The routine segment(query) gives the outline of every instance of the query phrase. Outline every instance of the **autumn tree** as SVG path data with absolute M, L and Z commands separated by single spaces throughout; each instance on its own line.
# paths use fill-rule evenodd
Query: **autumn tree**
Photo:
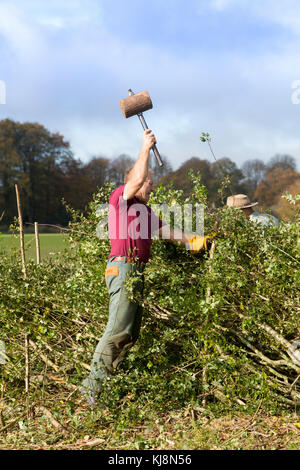
M 100 187 L 104 186 L 104 185 L 108 178 L 109 159 L 101 156 L 95 156 L 84 166 L 83 170 L 88 177 L 94 188 L 92 192 L 95 192 L 99 186 Z
M 243 178 L 243 174 L 242 172 L 233 161 L 228 158 L 219 159 L 212 163 L 205 159 L 201 159 L 197 157 L 192 157 L 181 165 L 178 170 L 172 172 L 163 177 L 160 181 L 163 185 L 173 181 L 175 188 L 183 190 L 183 193 L 186 197 L 192 193 L 191 181 L 188 175 L 191 169 L 195 173 L 201 173 L 201 180 L 207 189 L 208 199 L 211 204 L 220 206 L 222 203 L 218 190 L 222 181 L 228 176 L 230 180 L 230 186 L 224 190 L 224 197 L 225 197 L 235 192 L 241 192 L 245 189 L 242 182 Z
M 62 197 L 75 207 L 81 210 L 87 202 L 91 194 L 89 189 L 90 185 L 88 177 L 83 170 L 83 165 L 79 160 L 75 160 L 68 143 L 60 133 L 52 133 L 43 126 L 37 123 L 20 123 L 7 119 L 0 122 L 0 211 L 6 210 L 2 222 L 6 225 L 10 224 L 16 214 L 16 205 L 14 184 L 18 183 L 21 193 L 24 222 L 32 223 L 36 221 L 43 223 L 67 223 L 68 219 L 66 212 L 62 204 Z
M 275 156 L 271 158 L 267 165 L 266 171 L 269 172 L 277 168 L 280 169 L 285 170 L 290 169 L 296 171 L 296 162 L 295 158 L 289 155 L 285 154 L 276 154 Z
M 262 160 L 258 159 L 252 159 L 244 162 L 242 166 L 242 171 L 245 179 L 244 183 L 246 190 L 247 195 L 252 198 L 256 189 L 258 185 L 263 179 L 267 169 L 266 164 Z
M 273 207 L 274 210 L 279 216 L 282 220 L 290 220 L 294 218 L 299 212 L 299 205 L 300 201 L 296 201 L 295 197 L 300 194 L 300 177 L 294 181 L 291 185 L 287 187 L 283 194 L 279 195 Z M 287 200 L 285 196 L 286 193 L 291 194 L 295 203 L 292 203 Z
M 9 120 L 0 122 L 0 213 L 3 214 L 2 221 L 5 223 L 13 212 L 15 207 L 15 197 L 12 188 L 14 188 L 14 184 L 17 183 L 21 175 L 21 158 L 17 151 L 15 143 L 16 134 L 15 131 L 15 125 L 13 121 Z
M 20 123 L 7 119 L 0 122 L 0 200 L 5 210 L 5 223 L 10 222 L 15 214 L 15 204 L 14 183 L 18 183 L 21 189 L 24 220 L 31 222 L 45 220 L 52 212 L 52 201 L 57 197 L 55 193 L 55 181 L 56 167 L 62 159 L 67 155 L 71 156 L 69 145 L 59 133 L 51 133 L 41 125 L 37 123 Z
M 97 190 L 105 184 L 108 179 L 108 170 L 110 162 L 109 159 L 101 156 L 94 156 L 89 162 L 83 165 L 81 171 L 87 183 L 86 194 L 86 199 L 90 200 L 93 194 L 97 192 Z
M 114 182 L 116 186 L 118 186 L 122 185 L 124 181 L 124 177 L 126 170 L 132 166 L 135 162 L 129 155 L 125 154 L 121 154 L 121 155 L 110 162 L 108 169 L 108 177 L 110 181 Z
M 243 183 L 243 175 L 242 170 L 237 167 L 236 163 L 226 156 L 222 158 L 217 160 L 212 164 L 211 169 L 213 182 L 209 196 L 218 206 L 222 205 L 225 201 L 226 197 L 238 193 L 244 193 L 246 190 L 245 186 Z M 221 200 L 219 195 L 218 190 L 221 184 L 227 177 L 229 180 L 229 184 L 223 193 L 223 200 Z
M 195 173 L 200 172 L 202 176 L 202 181 L 206 187 L 210 187 L 211 177 L 212 179 L 211 170 L 211 166 L 209 161 L 201 159 L 197 157 L 192 157 L 183 163 L 176 171 L 170 172 L 165 175 L 161 178 L 159 182 L 163 184 L 167 184 L 172 181 L 175 188 L 183 190 L 184 195 L 187 196 L 191 193 L 191 181 L 188 175 L 189 170 L 193 170 Z
M 275 168 L 275 169 L 265 175 L 265 177 L 257 187 L 255 192 L 254 197 L 259 203 L 262 209 L 271 209 L 275 207 L 277 203 L 278 199 L 288 187 L 292 185 L 300 179 L 300 173 L 297 172 L 290 168 L 286 169 Z
M 165 155 L 162 155 L 163 166 L 159 167 L 154 156 L 150 154 L 151 155 L 150 162 L 150 168 L 152 169 L 153 173 L 153 179 L 155 183 L 159 183 L 160 180 L 168 175 L 173 171 L 171 162 L 170 161 Z

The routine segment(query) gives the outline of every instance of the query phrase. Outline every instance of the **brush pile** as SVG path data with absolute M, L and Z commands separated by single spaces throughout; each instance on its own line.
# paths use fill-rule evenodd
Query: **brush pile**
M 124 413 L 124 397 L 132 397 L 131 411 L 149 407 L 157 410 L 178 408 L 190 403 L 196 405 L 253 408 L 258 399 L 271 409 L 279 407 L 294 408 L 300 401 L 300 342 L 299 299 L 300 261 L 299 250 L 300 230 L 299 217 L 276 227 L 263 228 L 247 221 L 241 212 L 222 208 L 210 213 L 205 211 L 205 233 L 217 233 L 210 251 L 196 256 L 163 240 L 154 240 L 151 259 L 145 271 L 144 314 L 143 326 L 139 340 L 119 369 L 108 382 L 103 394 L 106 404 L 120 413 Z M 35 404 L 38 409 L 54 397 L 76 396 L 76 389 L 87 372 L 94 349 L 105 328 L 107 318 L 108 298 L 104 279 L 105 261 L 109 252 L 109 241 L 97 239 L 96 230 L 106 213 L 96 208 L 107 201 L 112 188 L 109 186 L 100 190 L 91 203 L 87 217 L 68 209 L 73 217 L 70 234 L 71 252 L 39 265 L 27 263 L 27 280 L 23 278 L 19 254 L 8 256 L 2 255 L 0 259 L 0 338 L 2 346 L 1 377 L 2 397 L 12 406 L 17 403 L 26 409 L 26 403 Z M 171 204 L 199 203 L 206 204 L 205 189 L 200 183 L 199 177 L 193 177 L 194 192 L 189 200 L 183 200 L 181 192 L 170 188 L 158 188 L 151 202 Z M 129 293 L 134 279 L 128 286 Z

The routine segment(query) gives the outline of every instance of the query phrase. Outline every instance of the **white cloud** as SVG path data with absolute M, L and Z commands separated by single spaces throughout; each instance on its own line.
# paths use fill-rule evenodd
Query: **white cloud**
M 292 82 L 300 78 L 300 70 L 296 68 L 299 46 L 298 41 L 288 41 L 279 46 L 281 50 L 261 47 L 254 56 L 247 53 L 247 48 L 220 50 L 206 47 L 206 42 L 199 48 L 187 48 L 187 54 L 179 54 L 175 47 L 170 48 L 167 40 L 159 44 L 148 41 L 141 41 L 139 37 L 127 39 L 122 30 L 111 32 L 103 19 L 101 3 L 94 0 L 83 2 L 73 0 L 63 5 L 55 0 L 45 9 L 43 2 L 28 0 L 25 10 L 23 0 L 0 4 L 0 41 L 2 35 L 10 55 L 1 70 L 9 70 L 9 80 L 1 76 L 7 83 L 7 104 L 0 109 L 14 119 L 39 121 L 51 130 L 60 132 L 69 140 L 77 156 L 85 159 L 94 154 L 102 154 L 110 158 L 124 152 L 136 156 L 139 149 L 142 131 L 137 118 L 123 119 L 118 101 L 125 97 L 130 86 L 135 92 L 148 88 L 155 108 L 145 114 L 149 126 L 156 132 L 160 151 L 168 156 L 175 166 L 193 155 L 211 158 L 207 147 L 198 139 L 203 130 L 211 133 L 217 156 L 227 156 L 239 163 L 253 156 L 266 159 L 278 152 L 288 152 L 297 157 L 299 146 L 297 139 L 300 107 L 291 104 Z M 293 29 L 292 17 L 295 12 L 295 2 L 271 2 L 279 7 L 272 10 L 269 2 L 226 0 L 211 1 L 211 16 L 241 4 L 248 4 L 252 14 L 271 22 L 276 22 Z M 172 11 L 172 22 L 182 22 Z M 280 16 L 287 4 L 286 16 Z M 115 15 L 115 11 L 110 10 L 109 15 Z
M 272 23 L 280 25 L 288 29 L 299 36 L 300 32 L 299 0 L 263 0 L 265 1 L 257 0 L 209 0 L 209 7 L 219 13 L 231 9 L 237 11 L 242 9 L 249 12 L 253 16 L 264 20 L 268 23 Z M 200 3 L 202 7 L 206 4 Z
M 299 36 L 300 34 L 300 25 L 299 4 L 299 0 L 285 0 L 284 2 L 281 0 L 264 0 L 264 2 L 258 1 L 252 2 L 252 5 L 257 16 L 265 19 L 266 21 L 275 23 L 285 27 L 290 30 L 296 35 Z
M 235 0 L 210 0 L 210 7 L 217 11 L 222 11 L 232 6 L 235 2 Z M 241 3 L 242 0 L 240 0 Z
M 0 4 L 0 38 L 3 37 L 11 51 L 11 53 L 15 55 L 18 60 L 23 62 L 30 57 L 31 58 L 41 53 L 43 45 L 43 41 L 40 33 L 33 23 L 25 20 L 24 16 L 15 6 L 5 2 L 5 3 Z
M 42 17 L 38 19 L 38 22 L 43 26 L 48 26 L 60 29 L 66 27 L 66 19 L 61 17 Z

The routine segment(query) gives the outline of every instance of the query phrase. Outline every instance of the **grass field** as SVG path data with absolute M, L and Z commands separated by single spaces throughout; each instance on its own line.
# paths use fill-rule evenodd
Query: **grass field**
M 69 246 L 67 236 L 63 234 L 40 234 L 39 237 L 40 241 L 40 245 L 41 259 L 54 255 L 62 251 Z M 12 250 L 20 250 L 20 240 L 18 235 L 4 234 L 0 234 L 0 251 L 8 252 Z M 25 254 L 27 259 L 36 259 L 35 234 L 24 234 Z

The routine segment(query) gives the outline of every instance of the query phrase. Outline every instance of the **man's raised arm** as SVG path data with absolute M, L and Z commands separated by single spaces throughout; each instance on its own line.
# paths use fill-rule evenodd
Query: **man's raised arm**
M 130 171 L 128 177 L 124 190 L 123 197 L 126 200 L 132 199 L 142 186 L 147 176 L 148 172 L 148 163 L 150 150 L 156 142 L 154 135 L 149 128 L 144 133 L 142 142 L 142 146 L 138 158 L 136 162 Z

